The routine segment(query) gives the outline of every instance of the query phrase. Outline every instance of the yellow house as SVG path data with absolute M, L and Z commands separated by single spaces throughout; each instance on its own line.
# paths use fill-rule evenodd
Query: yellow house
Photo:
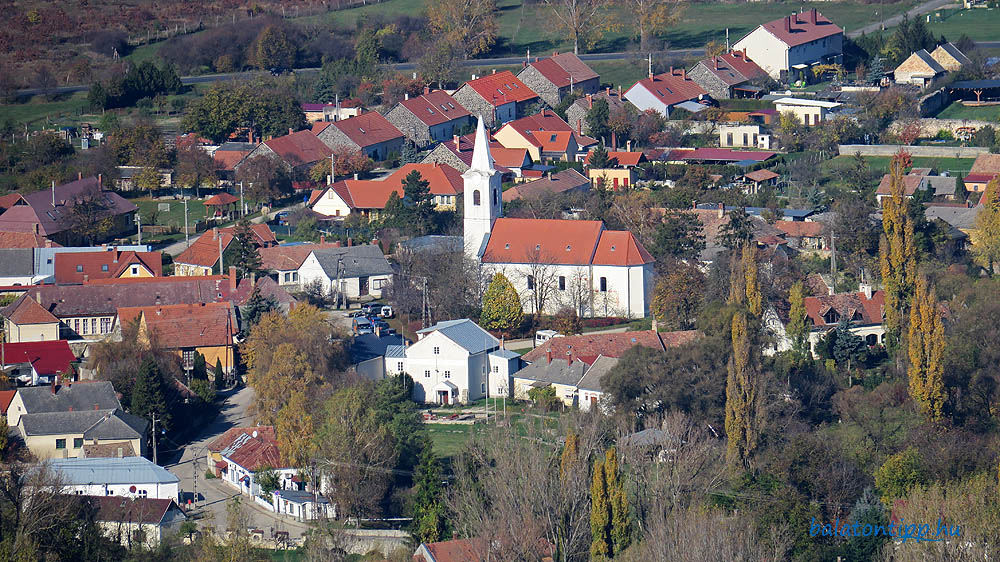
M 196 353 L 203 355 L 207 366 L 212 369 L 218 361 L 227 374 L 233 370 L 235 337 L 239 332 L 238 320 L 230 302 L 203 303 L 119 308 L 116 331 L 121 331 L 122 327 L 137 323 L 139 341 L 148 344 L 153 337 L 160 347 L 174 352 L 181 357 L 183 369 L 189 370 L 193 368 Z
M 122 278 L 146 278 L 162 276 L 162 256 L 160 252 L 148 252 L 120 251 L 116 249 L 110 249 L 90 252 L 63 252 L 55 254 L 54 267 L 55 282 L 61 284 L 77 284 L 92 280 Z
M 597 168 L 595 169 L 588 169 L 588 176 L 591 181 L 592 185 L 596 187 L 602 180 L 605 189 L 611 189 L 616 191 L 620 189 L 626 189 L 634 185 L 638 178 L 635 168 Z
M 12 343 L 39 341 L 49 341 L 59 339 L 59 330 L 60 320 L 27 295 L 23 294 L 6 307 L 0 311 L 4 324 L 4 333 L 5 341 Z

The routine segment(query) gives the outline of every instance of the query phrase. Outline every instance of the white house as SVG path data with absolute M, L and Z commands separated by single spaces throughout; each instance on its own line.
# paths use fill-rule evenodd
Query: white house
M 601 356 L 574 356 L 556 357 L 550 350 L 544 358 L 529 365 L 517 373 L 513 378 L 515 398 L 525 400 L 530 398 L 529 391 L 535 388 L 553 387 L 557 398 L 567 407 L 574 407 L 587 412 L 600 405 L 603 411 L 609 411 L 606 403 L 602 404 L 604 393 L 600 379 L 618 363 L 618 358 Z
M 525 312 L 533 313 L 539 306 L 544 312 L 554 313 L 566 307 L 576 310 L 581 316 L 605 316 L 644 317 L 648 312 L 654 277 L 653 258 L 631 232 L 606 230 L 602 221 L 503 218 L 500 173 L 495 169 L 483 123 L 480 118 L 471 166 L 464 174 L 464 240 L 466 253 L 489 272 L 503 272 L 519 291 Z
M 788 16 L 760 25 L 733 45 L 733 50 L 745 52 L 747 57 L 768 73 L 773 79 L 785 79 L 792 81 L 805 77 L 811 66 L 829 63 L 840 63 L 842 58 L 844 33 L 842 29 L 813 9 L 809 11 Z
M 418 340 L 404 349 L 393 349 L 401 346 L 390 346 L 386 353 L 386 372 L 390 375 L 407 372 L 415 382 L 413 399 L 418 402 L 441 404 L 468 403 L 487 396 L 509 396 L 511 376 L 520 366 L 519 356 L 502 348 L 498 339 L 469 319 L 443 321 L 417 332 Z
M 359 245 L 355 246 L 322 248 L 313 250 L 298 269 L 298 278 L 303 288 L 318 279 L 323 290 L 332 294 L 340 294 L 350 299 L 368 296 L 379 298 L 391 282 L 393 271 L 381 250 L 377 245 Z
M 104 535 L 130 549 L 140 547 L 155 548 L 164 540 L 179 533 L 181 524 L 188 518 L 173 500 L 137 497 L 129 499 L 110 496 L 92 496 L 85 498 L 96 511 L 95 520 Z
M 301 521 L 305 521 L 323 518 L 336 518 L 336 509 L 325 496 L 311 492 L 295 490 L 275 490 L 272 495 L 273 508 L 276 513 L 293 517 Z
M 707 95 L 706 91 L 687 75 L 686 69 L 675 69 L 671 67 L 669 72 L 657 75 L 652 75 L 639 81 L 626 91 L 623 97 L 641 111 L 653 109 L 668 117 L 672 109 L 677 106 L 700 99 Z M 696 112 L 698 108 L 697 104 L 693 107 L 687 106 Z
M 179 496 L 179 478 L 143 457 L 125 457 L 123 458 L 72 458 L 47 460 L 45 466 L 58 478 L 66 493 L 93 496 L 119 496 L 129 498 L 148 498 L 172 500 L 176 501 Z
M 725 148 L 731 147 L 752 148 L 756 148 L 766 150 L 770 150 L 771 146 L 771 137 L 769 133 L 758 125 L 738 124 L 724 124 L 718 126 L 719 132 L 719 146 Z
M 240 493 L 258 497 L 262 494 L 258 473 L 266 469 L 272 469 L 279 478 L 279 489 L 296 488 L 293 478 L 297 475 L 298 470 L 287 466 L 279 450 L 274 428 L 269 426 L 231 428 L 207 446 L 208 454 L 207 460 L 210 470 L 224 482 L 238 489 Z
M 828 119 L 828 115 L 831 110 L 841 106 L 839 102 L 831 102 L 819 100 L 804 99 L 788 97 L 784 97 L 774 101 L 776 110 L 780 113 L 790 112 L 803 124 L 807 126 L 814 126 Z

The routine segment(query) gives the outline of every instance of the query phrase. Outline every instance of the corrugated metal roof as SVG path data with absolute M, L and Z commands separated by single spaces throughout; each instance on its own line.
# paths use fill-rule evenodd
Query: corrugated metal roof
M 142 457 L 127 457 L 125 458 L 93 458 L 55 459 L 47 461 L 48 468 L 58 473 L 62 481 L 66 485 L 116 484 L 158 483 L 162 484 L 179 483 L 179 478 L 161 467 Z
M 499 345 L 499 340 L 480 327 L 470 319 L 462 319 L 441 322 L 417 332 L 419 334 L 438 332 L 462 347 L 471 353 L 476 353 L 495 348 Z
M 338 263 L 342 263 L 343 267 L 341 275 L 346 278 L 376 275 L 387 275 L 393 273 L 392 269 L 381 250 L 376 245 L 359 245 L 347 247 L 316 249 L 313 253 L 326 274 L 332 279 L 337 278 Z

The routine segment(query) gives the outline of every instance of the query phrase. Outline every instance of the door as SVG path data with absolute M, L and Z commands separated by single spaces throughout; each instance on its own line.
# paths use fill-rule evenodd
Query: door
M 595 395 L 591 395 L 590 398 L 591 408 L 592 408 L 596 407 L 597 403 L 597 396 Z
M 449 405 L 449 395 L 448 391 L 438 391 L 438 403 L 442 405 Z
M 359 277 L 359 295 L 364 296 L 369 294 L 369 277 Z

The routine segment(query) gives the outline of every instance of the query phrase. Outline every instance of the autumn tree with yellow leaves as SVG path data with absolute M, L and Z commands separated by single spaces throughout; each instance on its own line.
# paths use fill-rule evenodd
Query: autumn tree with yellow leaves
M 591 529 L 592 533 L 591 556 L 611 558 L 625 550 L 631 542 L 631 531 L 629 519 L 629 506 L 622 475 L 619 469 L 616 449 L 612 447 L 606 451 L 604 459 L 595 460 L 591 490 Z
M 430 28 L 435 37 L 444 42 L 464 50 L 466 55 L 476 55 L 489 51 L 496 41 L 498 33 L 498 25 L 496 19 L 497 10 L 495 0 L 440 0 L 434 3 L 427 13 Z
M 971 251 L 975 263 L 984 268 L 989 276 L 993 277 L 997 265 L 1000 264 L 1000 192 L 1000 177 L 995 177 L 989 182 L 985 191 L 981 198 L 982 205 L 974 223 L 974 232 Z
M 913 301 L 910 311 L 908 336 L 907 340 L 909 363 L 908 367 L 909 389 L 910 394 L 930 421 L 937 421 L 941 419 L 945 395 L 943 376 L 943 361 L 945 342 L 942 318 L 934 291 L 929 285 L 926 277 L 920 276 L 917 280 Z
M 750 459 L 758 447 L 763 417 L 763 387 L 760 367 L 758 339 L 759 321 L 763 304 L 763 298 L 760 288 L 755 248 L 747 244 L 732 259 L 729 304 L 739 309 L 733 315 L 731 327 L 732 350 L 727 369 L 726 404 L 725 427 L 728 441 L 727 452 L 727 461 L 732 469 L 748 468 Z
M 805 290 L 802 282 L 797 282 L 789 289 L 789 321 L 787 325 L 786 332 L 792 343 L 792 350 L 799 359 L 809 357 L 810 347 L 808 339 L 809 331 L 807 320 L 807 314 L 804 301 L 805 295 Z
M 885 320 L 886 340 L 891 348 L 898 343 L 902 327 L 902 322 L 908 302 L 913 290 L 917 266 L 917 253 L 914 237 L 914 223 L 907 211 L 907 203 L 903 178 L 906 158 L 900 154 L 893 157 L 890 174 L 890 195 L 882 200 L 883 234 L 880 245 L 880 266 L 882 282 L 885 298 Z

